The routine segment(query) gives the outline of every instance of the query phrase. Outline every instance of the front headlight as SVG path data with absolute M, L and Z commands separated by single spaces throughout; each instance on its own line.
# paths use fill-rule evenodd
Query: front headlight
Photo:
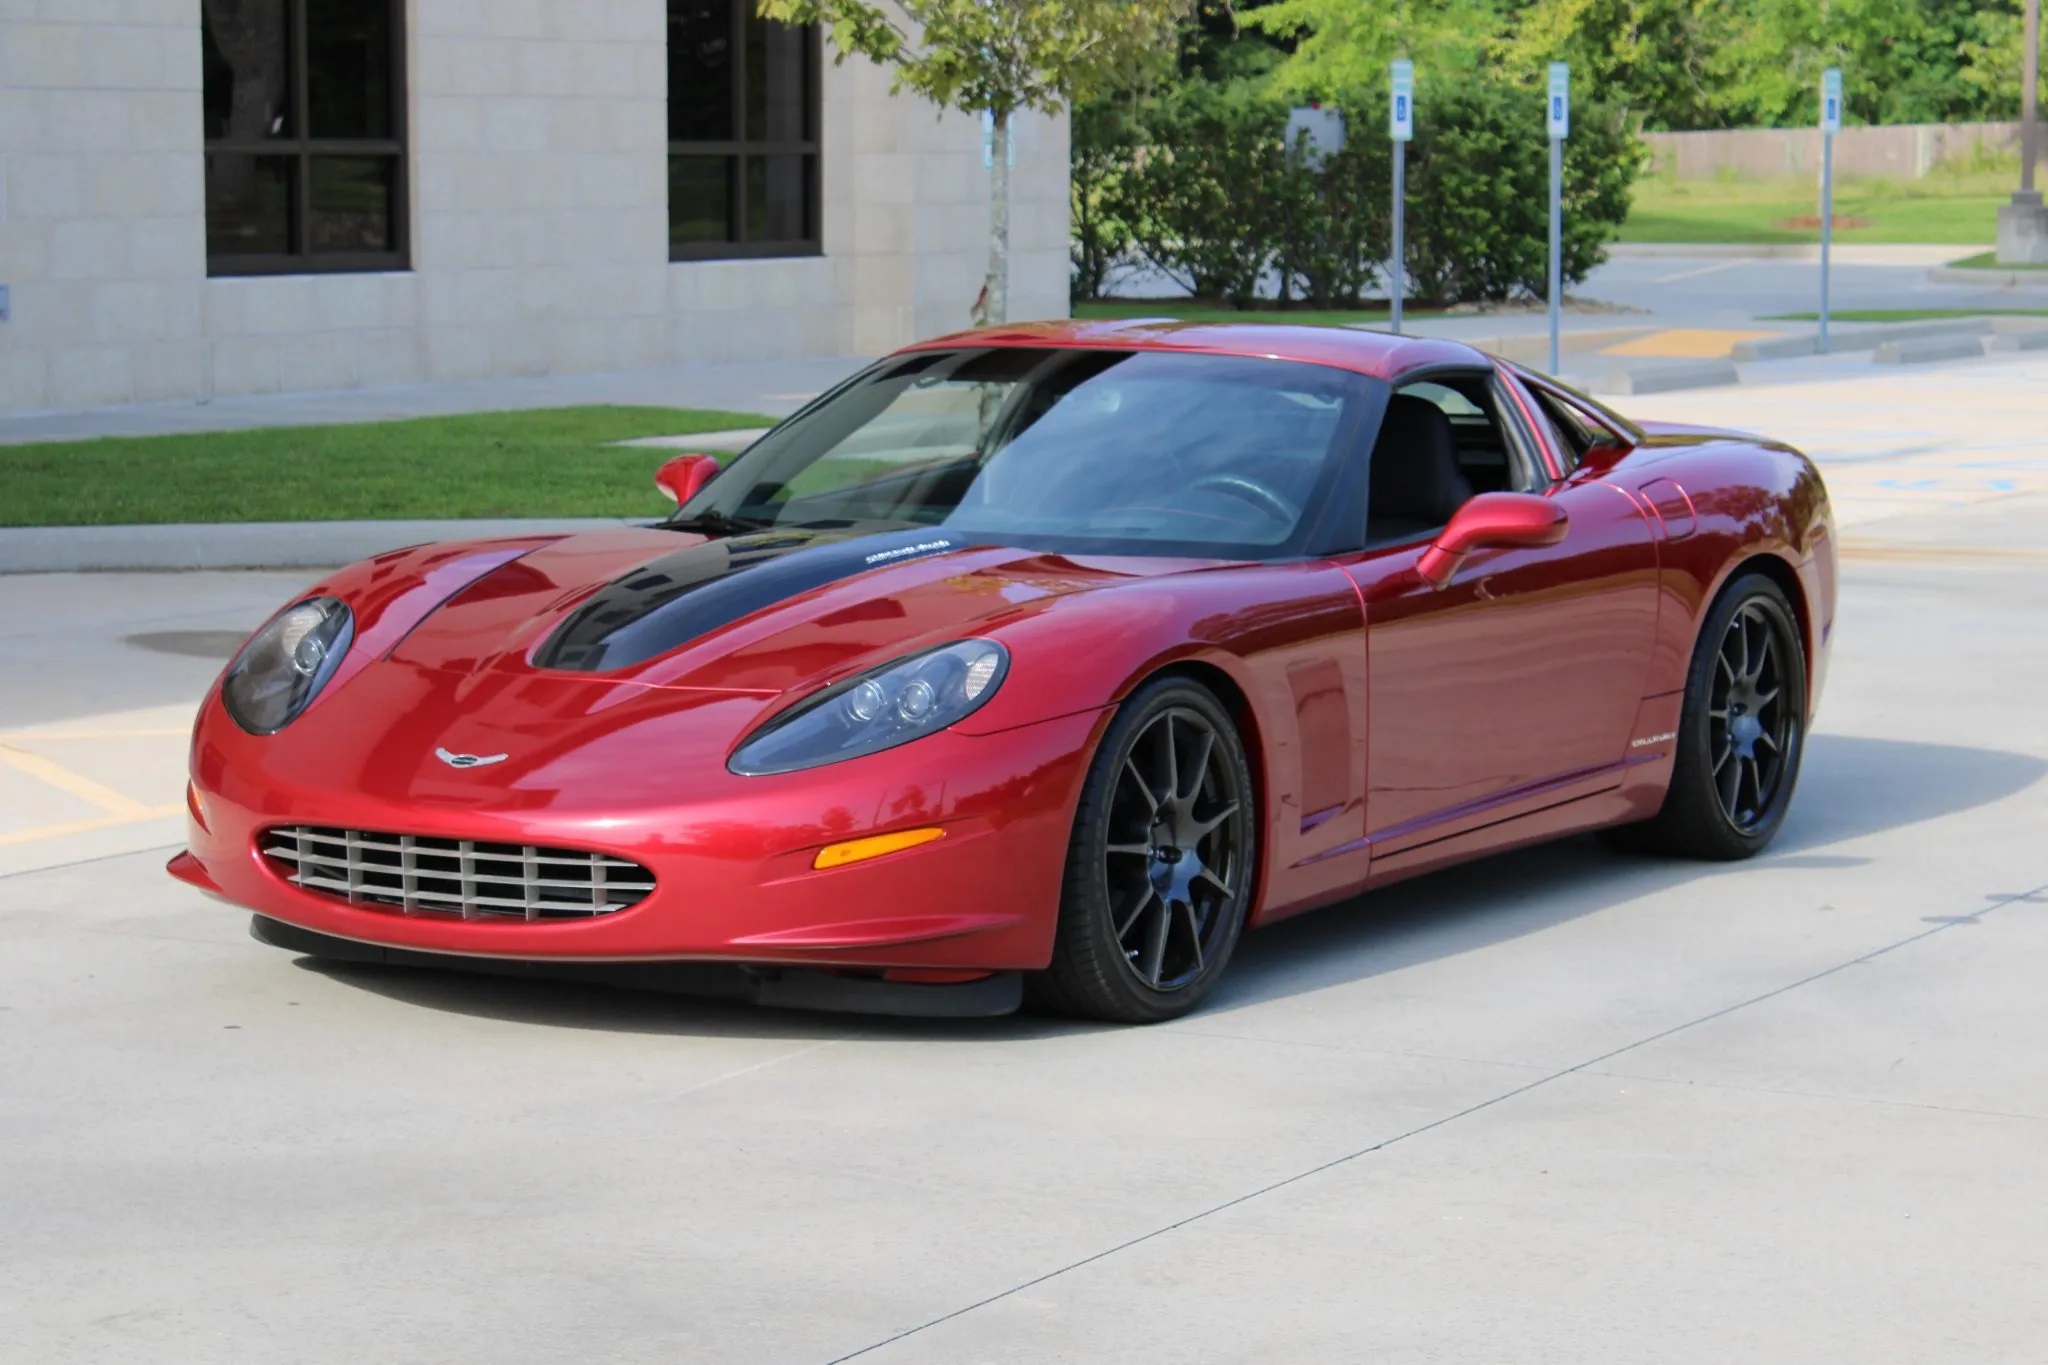
M 750 776 L 789 772 L 879 752 L 950 726 L 975 711 L 993 695 L 1008 670 L 1008 651 L 993 641 L 971 640 L 950 644 L 893 661 L 834 686 L 770 721 L 740 744 L 728 764 L 733 773 Z
M 232 720 L 252 734 L 267 735 L 282 729 L 299 715 L 332 677 L 353 638 L 352 610 L 337 598 L 323 597 L 306 600 L 279 615 L 252 636 L 230 666 L 223 685 L 222 700 Z

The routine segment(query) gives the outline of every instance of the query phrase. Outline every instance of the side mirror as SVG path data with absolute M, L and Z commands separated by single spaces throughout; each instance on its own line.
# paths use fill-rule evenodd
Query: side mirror
M 1537 547 L 1559 544 L 1568 530 L 1568 516 L 1564 508 L 1553 500 L 1533 494 L 1514 492 L 1493 492 L 1476 495 L 1460 506 L 1433 544 L 1424 551 L 1417 563 L 1418 574 L 1435 588 L 1446 585 L 1470 551 L 1486 548 Z
M 663 463 L 655 474 L 654 482 L 663 493 L 679 505 L 685 504 L 699 492 L 720 472 L 721 466 L 717 458 L 709 454 L 691 453 L 677 456 Z

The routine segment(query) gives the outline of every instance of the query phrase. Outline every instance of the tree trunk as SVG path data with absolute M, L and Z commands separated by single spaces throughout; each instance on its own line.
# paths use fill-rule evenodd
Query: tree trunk
M 976 325 L 1006 323 L 1009 278 L 1010 172 L 1010 150 L 1013 133 L 1011 112 L 1005 110 L 996 112 L 993 118 L 992 157 L 990 188 L 990 246 L 988 270 L 981 296 L 975 311 Z

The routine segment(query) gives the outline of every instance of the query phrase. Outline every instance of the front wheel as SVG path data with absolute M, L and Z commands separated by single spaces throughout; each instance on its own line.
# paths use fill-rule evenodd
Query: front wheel
M 1212 693 L 1189 680 L 1169 677 L 1144 686 L 1121 706 L 1090 765 L 1070 843 L 1052 962 L 1029 982 L 1033 1001 L 1058 1013 L 1116 1022 L 1154 1023 L 1186 1014 L 1212 990 L 1236 945 L 1249 906 L 1256 866 L 1256 816 L 1251 773 L 1236 725 Z
M 1626 831 L 1624 841 L 1659 852 L 1704 859 L 1733 860 L 1752 856 L 1771 843 L 1789 807 L 1803 754 L 1807 701 L 1805 656 L 1792 607 L 1775 581 L 1753 572 L 1733 581 L 1707 614 L 1688 676 L 1670 790 L 1657 818 Z

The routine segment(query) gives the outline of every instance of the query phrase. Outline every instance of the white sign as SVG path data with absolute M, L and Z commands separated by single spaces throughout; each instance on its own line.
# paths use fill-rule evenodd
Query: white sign
M 1345 146 L 1346 126 L 1341 111 L 1333 107 L 1312 105 L 1291 109 L 1285 133 L 1287 147 L 1291 154 L 1298 149 L 1302 152 L 1306 165 L 1319 169 L 1327 158 Z
M 1830 67 L 1823 72 L 1820 125 L 1822 131 L 1829 134 L 1840 132 L 1842 125 L 1842 75 L 1839 68 Z
M 1412 61 L 1403 59 L 1392 62 L 1391 70 L 1390 137 L 1392 141 L 1407 142 L 1412 140 L 1414 127 L 1414 82 Z
M 1569 67 L 1567 63 L 1555 62 L 1549 65 L 1547 116 L 1548 135 L 1554 139 L 1565 139 L 1569 137 L 1570 96 L 1569 91 Z

